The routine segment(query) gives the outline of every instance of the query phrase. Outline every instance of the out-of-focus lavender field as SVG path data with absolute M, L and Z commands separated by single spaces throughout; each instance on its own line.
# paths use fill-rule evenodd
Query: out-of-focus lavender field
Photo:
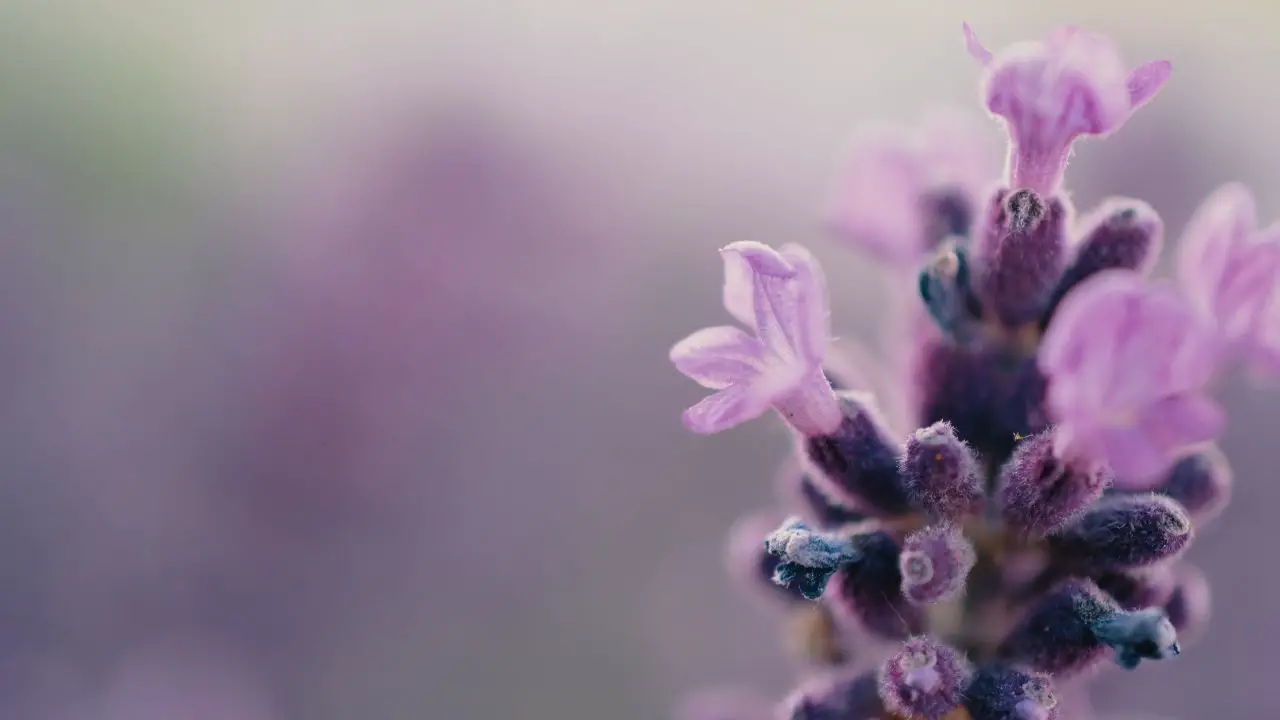
M 1172 240 L 1204 194 L 1228 179 L 1252 184 L 1265 219 L 1280 216 L 1280 88 L 1271 82 L 1280 9 L 1251 0 L 1177 6 L 1158 2 L 784 2 L 519 0 L 130 2 L 17 2 L 0 7 L 0 627 L 0 718 L 7 720 L 655 720 L 700 685 L 744 681 L 777 695 L 792 683 L 775 619 L 737 592 L 720 565 L 725 534 L 735 517 L 773 500 L 772 476 L 787 439 L 762 424 L 710 439 L 686 434 L 678 413 L 699 394 L 665 360 L 671 341 L 721 319 L 717 247 L 739 239 L 809 242 L 830 270 L 837 329 L 872 341 L 884 323 L 885 280 L 870 264 L 825 239 L 817 222 L 850 131 L 863 121 L 908 121 L 939 102 L 977 111 L 976 70 L 961 47 L 960 22 L 967 19 L 997 46 L 1070 21 L 1115 35 L 1131 59 L 1172 58 L 1176 70 L 1166 91 L 1110 141 L 1085 144 L 1068 173 L 1079 207 L 1115 193 L 1145 198 L 1164 216 Z M 1228 518 L 1201 535 L 1191 556 L 1213 581 L 1216 613 L 1208 635 L 1176 661 L 1104 681 L 1100 707 L 1184 719 L 1277 716 L 1272 518 L 1280 502 L 1274 459 L 1280 396 L 1239 384 L 1225 390 L 1233 415 L 1223 444 L 1238 473 Z

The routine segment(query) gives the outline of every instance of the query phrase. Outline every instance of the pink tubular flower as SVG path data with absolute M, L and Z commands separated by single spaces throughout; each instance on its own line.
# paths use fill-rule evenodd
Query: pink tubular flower
M 827 218 L 828 225 L 839 237 L 881 262 L 914 271 L 935 244 L 950 235 L 966 233 L 985 185 L 994 180 L 997 170 L 988 160 L 980 129 L 958 112 L 946 111 L 929 116 L 915 129 L 907 132 L 896 127 L 869 127 L 856 136 L 850 156 L 844 165 Z
M 983 100 L 988 110 L 1005 121 L 1010 139 L 1008 167 L 1009 183 L 1013 188 L 1028 188 L 1048 197 L 1059 185 L 1074 139 L 1086 135 L 1102 136 L 1117 130 L 1136 109 L 1150 100 L 1171 75 L 1171 64 L 1167 61 L 1151 61 L 1130 72 L 1111 39 L 1069 26 L 1057 28 L 1042 41 L 1017 43 L 994 55 L 983 46 L 972 29 L 964 24 L 966 48 L 984 67 Z
M 705 387 L 718 391 L 684 412 L 683 419 L 687 429 L 704 434 L 720 432 L 762 415 L 770 407 L 777 409 L 794 428 L 808 436 L 832 433 L 843 421 L 838 401 L 821 367 L 830 339 L 828 300 L 824 276 L 815 258 L 799 245 L 786 245 L 778 251 L 757 242 L 738 242 L 720 250 L 726 266 L 725 304 L 730 313 L 754 329 L 754 336 L 737 327 L 721 326 L 699 330 L 675 345 L 668 355 L 679 371 Z
M 1185 230 L 1179 255 L 1178 274 L 1184 289 L 1199 311 L 1216 324 L 1219 340 L 1227 350 L 1263 365 L 1270 371 L 1280 373 L 1280 277 L 1280 222 L 1259 231 L 1253 195 L 1243 185 L 1232 183 L 1219 188 L 1202 203 Z
M 1120 269 L 1097 274 L 1068 295 L 1047 331 L 1039 351 L 1039 367 L 1048 379 L 1047 407 L 1057 426 L 1058 454 L 1109 464 L 1116 476 L 1117 487 L 1139 489 L 1159 480 L 1159 474 L 1188 446 L 1216 438 L 1225 423 L 1222 409 L 1203 390 L 1213 372 L 1217 355 L 1210 329 L 1201 322 L 1193 308 L 1169 287 L 1145 287 L 1139 275 Z

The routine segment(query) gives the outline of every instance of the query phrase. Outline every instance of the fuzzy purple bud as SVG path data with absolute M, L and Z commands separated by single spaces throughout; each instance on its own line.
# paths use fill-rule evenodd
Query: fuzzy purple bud
M 1068 209 L 1058 197 L 1043 198 L 1031 189 L 1010 190 L 1001 188 L 990 200 L 985 219 L 977 234 L 977 246 L 975 291 L 1000 322 L 1009 327 L 1017 327 L 1040 319 L 1062 274 Z
M 1212 447 L 1183 458 L 1174 465 L 1162 483 L 1155 487 L 1154 491 L 1175 501 L 1185 509 L 1197 526 L 1201 526 L 1220 512 L 1230 499 L 1233 477 L 1228 461 L 1219 449 Z
M 1084 466 L 1080 463 L 1063 460 L 1055 452 L 1055 434 L 1049 431 L 1019 441 L 1012 456 L 1001 469 L 998 482 L 997 499 L 1001 516 L 1009 527 L 1034 537 L 1043 536 L 1063 526 L 1100 498 L 1110 482 L 1109 474 L 1100 465 Z
M 907 440 L 905 450 L 900 463 L 900 474 L 905 490 L 913 505 L 937 520 L 958 520 L 972 513 L 979 508 L 983 498 L 983 490 L 976 459 L 966 444 L 956 437 L 954 427 L 948 422 L 938 422 L 914 432 Z
M 1047 326 L 1053 310 L 1070 291 L 1085 280 L 1104 270 L 1121 269 L 1146 273 L 1158 256 L 1163 242 L 1163 224 L 1158 214 L 1146 203 L 1128 198 L 1110 198 L 1081 221 L 1083 228 L 1079 241 L 1072 249 L 1071 258 L 1053 293 L 1049 311 L 1042 320 L 1042 327 Z
M 1185 636 L 1194 641 L 1203 630 L 1211 613 L 1211 590 L 1207 579 L 1201 571 L 1190 565 L 1180 565 L 1174 570 L 1175 584 L 1172 594 L 1163 606 L 1164 610 L 1173 626 L 1181 636 Z
M 900 716 L 928 720 L 940 720 L 960 706 L 964 698 L 964 691 L 972 673 L 972 668 L 967 660 L 959 651 L 923 636 L 909 639 L 883 664 L 879 677 L 879 694 L 887 710 Z
M 905 539 L 899 561 L 899 566 L 902 577 L 902 593 L 910 601 L 917 604 L 926 604 L 954 598 L 963 590 L 966 577 L 976 561 L 976 552 L 957 526 L 950 525 L 934 526 L 915 532 Z
M 922 611 L 907 601 L 901 592 L 902 576 L 899 567 L 900 549 L 896 541 L 885 531 L 856 534 L 851 540 L 859 555 L 858 562 L 845 565 L 837 572 L 828 587 L 823 600 L 841 620 L 848 621 L 880 637 L 899 640 L 924 631 L 924 617 Z
M 989 112 L 1005 121 L 1010 141 L 1008 176 L 1012 186 L 1029 188 L 1045 195 L 1054 192 L 1060 183 L 1073 142 L 1080 136 L 1109 134 L 1120 127 L 1136 109 L 1150 100 L 1169 77 L 1171 66 L 1166 60 L 1147 63 L 1130 72 L 1111 40 L 1068 25 L 1054 30 L 1043 41 L 1014 44 L 995 55 L 984 47 L 967 23 L 964 27 L 966 49 L 983 67 L 983 98 Z
M 910 511 L 910 504 L 898 471 L 898 446 L 890 440 L 883 421 L 868 396 L 851 393 L 840 393 L 843 421 L 833 433 L 802 438 L 802 448 L 805 456 L 826 482 L 839 492 L 848 494 L 855 505 L 884 516 L 900 516 Z
M 1113 495 L 1098 503 L 1075 522 L 1049 538 L 1050 549 L 1059 562 L 1089 572 L 1119 571 L 1149 566 L 1175 557 L 1187 548 L 1193 538 L 1193 525 L 1185 510 L 1175 502 L 1161 495 L 1145 494 L 1141 495 Z
M 1163 659 L 1180 653 L 1175 632 L 1162 610 L 1148 609 L 1131 612 L 1123 610 L 1091 581 L 1068 580 L 1043 597 L 1003 641 L 999 650 L 1003 659 L 1057 676 L 1072 675 L 1089 668 L 1101 659 L 1108 647 L 1114 649 L 1116 662 L 1126 669 L 1132 669 L 1143 659 Z
M 879 694 L 877 673 L 869 672 L 847 673 L 819 678 L 808 683 L 797 690 L 782 704 L 778 715 L 785 720 L 877 720 L 884 716 L 885 710 Z
M 1025 672 L 1004 664 L 991 664 L 978 669 L 966 690 L 964 705 L 972 720 L 1058 720 L 1058 700 L 1051 680 L 1045 675 Z

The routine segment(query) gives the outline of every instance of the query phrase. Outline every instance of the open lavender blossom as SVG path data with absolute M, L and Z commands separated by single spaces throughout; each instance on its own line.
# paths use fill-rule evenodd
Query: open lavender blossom
M 980 128 L 959 112 L 939 112 L 923 120 L 918 127 L 906 131 L 896 127 L 865 128 L 856 136 L 851 153 L 843 166 L 827 223 L 845 243 L 888 265 L 914 271 L 929 253 L 948 238 L 966 235 L 972 225 L 986 184 L 990 182 L 995 166 L 990 155 L 986 154 Z
M 780 717 L 796 720 L 1051 720 L 1083 714 L 1089 670 L 1108 662 L 1129 671 L 1188 652 L 1187 637 L 1207 631 L 1211 575 L 1180 562 L 1200 527 L 1221 515 L 1235 480 L 1216 440 L 1229 428 L 1211 387 L 1238 360 L 1280 371 L 1280 230 L 1258 230 L 1250 193 L 1230 184 L 1207 199 L 1186 231 L 1177 283 L 1152 277 L 1165 229 L 1157 209 L 1138 199 L 1113 197 L 1076 220 L 1063 185 L 1066 160 L 1077 137 L 1110 135 L 1155 95 L 1171 74 L 1167 61 L 1127 67 L 1109 39 L 1069 27 L 992 54 L 965 25 L 966 48 L 983 66 L 984 109 L 1004 119 L 1011 140 L 1007 176 L 975 179 L 938 160 L 913 133 L 877 134 L 882 146 L 860 145 L 853 180 L 843 178 L 838 234 L 893 268 L 914 261 L 920 311 L 898 330 L 912 358 L 899 386 L 863 386 L 845 379 L 835 391 L 822 370 L 830 335 L 826 289 L 815 259 L 799 248 L 740 243 L 726 247 L 725 308 L 756 334 L 729 327 L 699 331 L 671 350 L 677 369 L 717 393 L 684 414 L 689 429 L 716 433 L 774 409 L 795 432 L 785 482 L 789 503 L 774 519 L 800 513 L 767 529 L 759 518 L 734 529 L 735 567 L 755 581 L 777 585 L 777 611 L 806 619 L 803 647 L 839 648 L 805 657 L 819 671 L 777 707 Z M 888 427 L 875 410 L 880 405 L 906 409 L 914 430 Z M 938 177 L 964 178 L 940 215 Z
M 1202 203 L 1184 232 L 1178 260 L 1178 275 L 1185 291 L 1198 310 L 1211 320 L 1217 330 L 1217 340 L 1228 351 L 1274 374 L 1280 370 L 1280 297 L 1277 291 L 1280 274 L 1280 222 L 1259 230 L 1252 193 L 1243 185 L 1232 183 L 1219 188 Z
M 709 327 L 691 335 L 671 348 L 670 359 L 684 375 L 717 392 L 685 411 L 685 426 L 697 433 L 716 433 L 758 417 L 771 407 L 777 409 L 800 433 L 817 434 L 833 431 L 842 420 L 835 394 L 821 368 L 830 339 L 828 303 L 822 270 L 809 252 L 797 245 L 788 245 L 778 251 L 759 243 L 741 242 L 727 246 L 721 251 L 726 266 L 725 303 L 729 312 L 753 326 L 754 336 L 734 326 Z
M 990 53 L 967 23 L 964 27 L 966 48 L 983 67 L 983 100 L 988 111 L 1005 121 L 1009 136 L 1008 183 L 1048 196 L 1058 189 L 1074 140 L 1085 135 L 1105 136 L 1118 129 L 1136 109 L 1150 101 L 1171 75 L 1171 63 L 1154 60 L 1130 71 L 1110 39 L 1070 26 L 1058 27 L 1042 40 L 1015 44 L 998 53 Z

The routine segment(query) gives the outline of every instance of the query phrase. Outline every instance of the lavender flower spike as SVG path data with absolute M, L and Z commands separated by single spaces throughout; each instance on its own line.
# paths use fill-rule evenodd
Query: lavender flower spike
M 984 68 L 982 97 L 988 110 L 1005 121 L 1010 139 L 1010 151 L 1008 163 L 1009 184 L 1015 188 L 1027 188 L 1048 197 L 1059 187 L 1074 139 L 1085 135 L 1104 136 L 1118 129 L 1136 109 L 1151 99 L 1170 76 L 1171 65 L 1167 60 L 1147 63 L 1130 72 L 1111 39 L 1069 26 L 1057 28 L 1042 41 L 1017 43 L 994 55 L 984 47 L 972 29 L 964 24 L 966 49 Z
M 1066 298 L 1044 336 L 1038 356 L 1039 367 L 1049 381 L 1046 406 L 1056 425 L 1058 455 L 1071 459 L 1080 458 L 1106 463 L 1114 471 L 1119 489 L 1144 489 L 1159 481 L 1160 474 L 1189 446 L 1216 438 L 1225 422 L 1223 409 L 1206 394 L 1205 387 L 1213 373 L 1217 356 L 1209 331 L 1183 299 L 1166 286 L 1145 286 L 1136 273 L 1111 269 L 1083 283 Z
M 1219 340 L 1238 355 L 1264 363 L 1272 372 L 1280 372 L 1280 340 L 1276 327 L 1280 322 L 1280 222 L 1259 231 L 1253 195 L 1243 185 L 1232 183 L 1219 188 L 1204 201 L 1193 217 L 1184 233 L 1179 256 L 1178 274 L 1185 291 L 1200 311 L 1216 323 Z
M 843 420 L 838 401 L 820 366 L 830 341 L 829 313 L 825 278 L 816 260 L 802 247 L 788 244 L 778 252 L 761 243 L 739 242 L 721 249 L 726 265 L 726 305 L 732 314 L 745 316 L 744 280 L 750 277 L 751 321 L 755 336 L 729 325 L 702 329 L 676 344 L 668 355 L 678 370 L 698 383 L 717 392 L 687 410 L 682 417 L 687 428 L 703 435 L 722 431 L 760 416 L 772 406 L 801 434 L 818 435 L 833 432 Z
M 785 587 L 794 589 L 810 600 L 816 600 L 821 596 L 831 575 L 843 565 L 856 561 L 861 554 L 848 540 L 829 534 L 814 532 L 801 519 L 792 517 L 787 520 L 764 540 L 764 546 L 767 553 L 780 559 L 773 576 L 774 582 Z

